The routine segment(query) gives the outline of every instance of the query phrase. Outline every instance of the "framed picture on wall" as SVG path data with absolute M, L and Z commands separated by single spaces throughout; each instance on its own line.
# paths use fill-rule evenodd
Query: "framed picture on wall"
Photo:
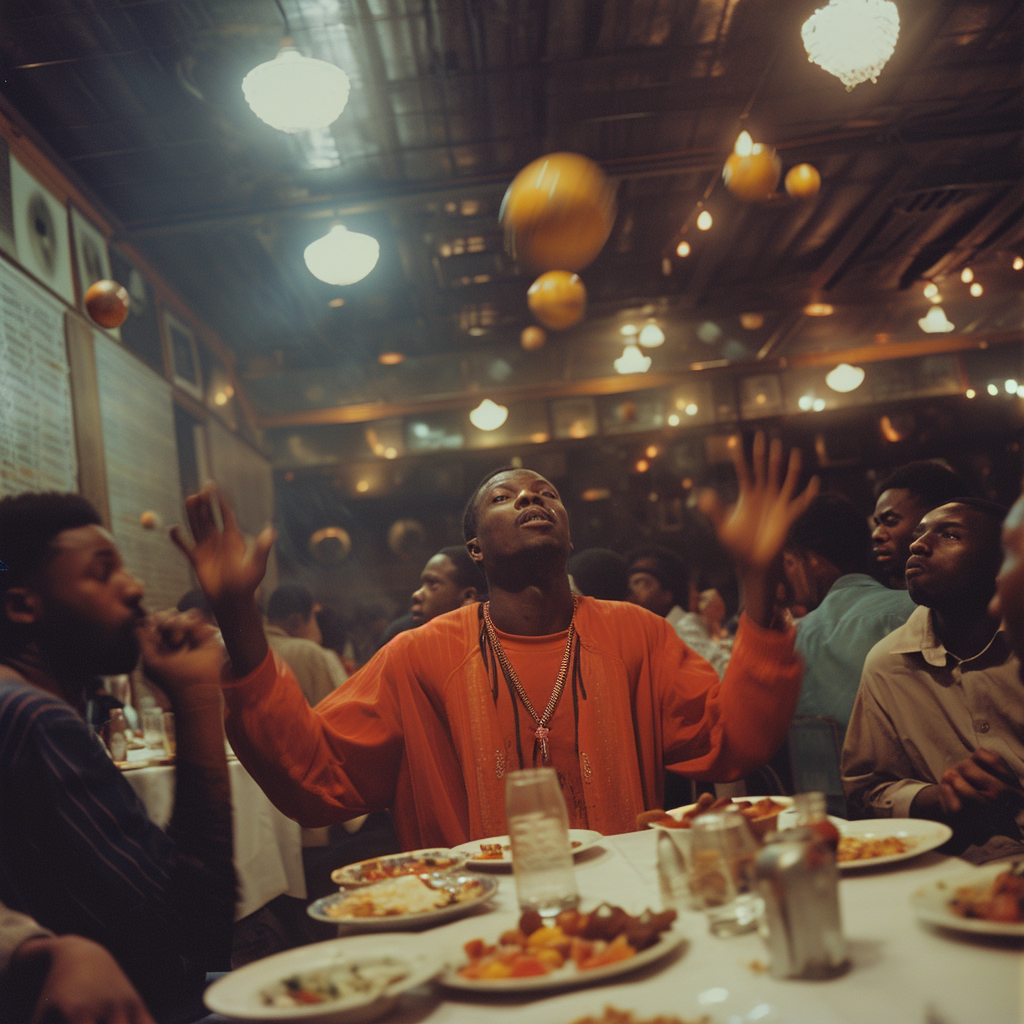
M 199 401 L 203 401 L 202 375 L 196 340 L 193 331 L 168 310 L 164 310 L 164 324 L 168 358 L 173 383 Z

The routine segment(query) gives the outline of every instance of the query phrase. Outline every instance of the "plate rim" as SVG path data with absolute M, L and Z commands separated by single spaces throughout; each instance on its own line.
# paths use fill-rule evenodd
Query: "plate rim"
M 910 860 L 938 848 L 953 836 L 953 830 L 944 823 L 931 821 L 927 819 L 907 818 L 871 818 L 845 822 L 845 825 L 877 824 L 883 822 L 924 822 L 936 829 L 936 835 L 930 839 L 925 839 L 913 848 L 902 853 L 873 858 L 852 861 L 836 862 L 841 871 L 856 871 Z M 840 826 L 841 834 L 844 826 Z
M 421 943 L 413 944 L 414 936 L 386 937 L 368 934 L 345 936 L 282 951 L 249 963 L 228 973 L 208 986 L 203 993 L 203 1003 L 210 1011 L 237 1020 L 281 1022 L 333 1014 L 346 1015 L 364 1011 L 380 1000 L 395 998 L 403 992 L 431 980 L 446 966 L 444 957 L 435 954 Z M 406 958 L 413 967 L 408 977 L 392 985 L 372 999 L 365 999 L 332 1009 L 328 1004 L 317 1004 L 306 1007 L 249 1007 L 230 1009 L 223 1004 L 212 1005 L 210 995 L 218 1002 L 218 990 L 233 988 L 252 973 L 254 989 L 266 984 L 267 963 L 279 958 L 296 958 L 309 959 L 312 950 L 337 945 L 342 943 L 352 943 L 352 959 L 387 955 Z M 373 941 L 388 944 L 377 952 L 359 952 L 357 945 L 368 945 Z M 408 945 L 409 949 L 395 948 L 397 937 L 400 945 Z M 315 960 L 306 970 L 316 970 Z M 339 962 L 344 963 L 347 958 L 340 958 Z M 339 1022 L 346 1018 L 340 1015 Z
M 508 834 L 486 837 L 476 840 L 471 840 L 452 848 L 452 852 L 466 856 L 465 866 L 475 871 L 480 869 L 495 871 L 506 870 L 510 871 L 512 867 L 511 857 L 507 860 L 477 860 L 467 854 L 466 847 L 475 844 L 505 840 L 510 838 Z M 578 855 L 597 845 L 608 837 L 603 834 L 591 829 L 581 829 L 569 828 L 570 842 L 575 834 L 579 835 L 584 834 L 589 837 L 581 846 L 571 851 L 574 858 Z
M 499 889 L 498 881 L 487 876 L 466 870 L 466 875 L 471 875 L 484 886 L 485 891 L 477 897 L 425 911 L 400 915 L 358 918 L 337 918 L 314 913 L 314 908 L 326 901 L 350 894 L 343 889 L 338 893 L 329 894 L 314 901 L 307 905 L 307 914 L 315 920 L 350 930 L 373 932 L 401 931 L 404 926 L 439 922 L 455 917 L 484 903 L 495 896 Z
M 735 797 L 733 799 L 757 801 L 768 798 L 784 804 L 780 815 L 785 811 L 793 808 L 795 800 L 792 796 L 769 794 L 767 795 L 746 795 Z M 675 820 L 680 821 L 685 813 L 697 806 L 696 802 L 665 810 L 665 814 L 675 817 Z M 671 829 L 657 822 L 646 822 L 646 828 L 653 830 L 660 830 L 677 833 L 686 830 L 676 829 Z
M 951 930 L 980 934 L 1018 938 L 1024 938 L 1024 922 L 1014 923 L 993 922 L 980 919 L 959 917 L 947 909 L 935 910 L 922 904 L 942 883 L 950 894 L 958 887 L 990 881 L 1009 868 L 1013 861 L 1004 860 L 989 863 L 972 869 L 966 864 L 956 873 L 943 876 L 921 886 L 910 894 L 909 901 L 916 917 L 921 921 Z
M 430 854 L 437 855 L 445 854 L 463 862 L 450 868 L 440 869 L 447 872 L 460 870 L 466 864 L 466 859 L 452 849 L 440 847 L 431 847 L 391 854 L 386 854 L 345 865 L 332 870 L 330 877 L 332 882 L 344 888 L 356 888 L 376 883 L 345 879 L 345 873 L 352 869 L 360 868 L 364 864 L 387 861 L 399 858 Z
M 635 956 L 600 967 L 558 976 L 546 975 L 515 979 L 495 979 L 487 981 L 460 978 L 457 973 L 458 968 L 450 957 L 436 978 L 437 983 L 444 987 L 466 992 L 503 994 L 528 993 L 582 987 L 637 970 L 657 961 L 675 950 L 690 938 L 686 930 L 678 926 L 678 919 L 656 944 L 644 950 L 637 952 Z M 457 956 L 466 959 L 463 950 L 459 947 Z

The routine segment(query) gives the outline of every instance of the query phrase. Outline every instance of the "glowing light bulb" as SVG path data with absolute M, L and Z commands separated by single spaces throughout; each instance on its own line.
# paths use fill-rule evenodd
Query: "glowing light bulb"
M 349 231 L 342 225 L 335 225 L 326 235 L 308 245 L 304 251 L 304 260 L 310 272 L 320 280 L 332 285 L 343 286 L 353 284 L 366 277 L 375 267 L 379 257 L 380 247 L 376 239 L 364 234 Z
M 637 345 L 629 344 L 624 347 L 622 356 L 615 360 L 613 364 L 615 369 L 619 374 L 640 373 L 648 372 L 652 361 L 651 357 L 644 356 Z
M 1008 394 L 1016 394 L 1018 387 L 1018 382 L 1014 379 L 1007 379 L 1004 385 L 1005 389 Z
M 744 129 L 737 138 L 734 148 L 734 152 L 741 157 L 747 157 L 751 155 L 753 151 L 753 141 L 751 135 Z
M 989 383 L 986 390 L 990 396 L 997 396 L 999 392 L 998 387 L 993 383 Z
M 970 267 L 965 267 L 962 271 L 960 276 L 963 283 L 971 283 L 974 279 L 974 273 Z
M 933 282 L 929 282 L 924 286 L 923 293 L 925 297 L 930 298 L 938 294 L 938 286 Z
M 919 319 L 918 322 L 921 329 L 927 333 L 944 333 L 954 330 L 954 324 L 948 320 L 942 307 L 938 305 L 933 305 L 928 311 L 925 317 Z
M 665 342 L 665 335 L 661 328 L 655 323 L 651 322 L 644 326 L 639 335 L 638 340 L 641 346 L 646 347 L 657 347 L 661 345 Z
M 693 403 L 689 403 L 686 407 L 684 411 L 689 416 L 693 416 L 697 414 L 698 410 L 698 406 Z
M 970 294 L 974 297 L 980 297 L 983 293 L 983 288 L 981 284 L 975 281 L 970 287 Z
M 709 211 L 703 210 L 699 215 L 696 222 L 698 229 L 705 231 L 709 230 L 714 222 Z
M 835 367 L 826 377 L 826 384 L 833 390 L 840 393 L 851 392 L 861 385 L 865 377 L 865 372 L 863 368 L 844 363 Z
M 691 250 L 690 244 L 684 240 L 679 243 L 676 250 L 677 256 L 685 258 L 690 254 Z
M 976 391 L 972 388 L 965 392 L 967 398 L 972 399 L 976 397 Z
M 811 411 L 814 401 L 814 396 L 810 394 L 804 394 L 798 400 L 798 407 L 803 411 Z
M 1013 270 L 1018 271 L 1024 269 L 1024 257 L 1020 256 L 1016 256 L 1013 261 L 1012 266 Z
M 679 425 L 680 419 L 678 415 L 673 413 L 668 416 L 667 419 L 668 425 L 675 427 Z
M 471 424 L 478 429 L 485 431 L 495 430 L 504 424 L 508 416 L 508 407 L 501 406 L 489 399 L 485 399 L 468 414 Z
M 814 411 L 822 411 L 825 407 L 825 403 L 824 399 L 819 398 L 814 400 L 812 407 Z

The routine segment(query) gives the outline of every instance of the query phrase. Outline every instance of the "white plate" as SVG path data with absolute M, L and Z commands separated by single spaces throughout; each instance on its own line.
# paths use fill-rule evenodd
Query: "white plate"
M 842 835 L 853 836 L 860 839 L 880 839 L 894 837 L 905 840 L 910 848 L 906 852 L 861 860 L 840 862 L 838 866 L 842 870 L 853 870 L 866 869 L 911 859 L 940 846 L 953 837 L 952 829 L 943 823 L 911 818 L 890 818 L 847 821 L 836 819 L 836 823 Z
M 632 972 L 654 962 L 672 952 L 686 940 L 686 935 L 676 927 L 664 932 L 657 943 L 627 959 L 614 962 L 603 967 L 579 970 L 571 960 L 557 970 L 546 975 L 512 979 L 475 980 L 461 977 L 456 971 L 466 963 L 465 953 L 460 949 L 437 980 L 446 987 L 480 993 L 519 993 L 585 986 L 602 982 L 609 978 Z
M 790 811 L 794 816 L 796 811 L 792 811 L 793 798 L 788 796 L 773 796 L 769 798 L 783 807 L 778 819 L 779 827 L 792 827 L 795 823 L 795 818 L 787 823 L 786 819 Z M 693 803 L 669 810 L 665 813 L 677 821 L 682 821 L 685 814 L 693 810 L 697 805 Z M 685 830 L 673 829 L 659 823 L 653 822 L 648 824 L 647 828 L 664 830 L 674 834 Z M 767 798 L 763 796 L 741 796 L 733 798 L 734 802 L 741 801 L 749 801 L 754 803 Z
M 451 852 L 465 856 L 467 866 L 473 870 L 489 869 L 500 871 L 510 871 L 512 866 L 512 853 L 510 849 L 504 850 L 502 860 L 486 860 L 476 859 L 482 844 L 500 843 L 504 847 L 510 845 L 510 837 L 505 835 L 467 842 L 453 848 Z M 573 846 L 571 851 L 574 857 L 599 843 L 605 838 L 603 834 L 592 830 L 569 829 L 570 844 L 579 842 L 579 846 Z
M 911 905 L 920 920 L 954 930 L 998 936 L 1024 937 L 1024 923 L 1003 923 L 979 919 L 960 917 L 949 908 L 949 903 L 958 888 L 968 886 L 984 889 L 992 883 L 996 876 L 1008 870 L 1013 862 L 1004 861 L 966 870 L 935 881 L 914 891 L 910 898 Z
M 418 860 L 434 859 L 451 860 L 452 864 L 446 867 L 432 870 L 455 871 L 463 867 L 467 858 L 448 849 L 432 848 L 374 858 L 365 861 L 347 865 L 332 871 L 331 876 L 332 881 L 341 886 L 360 886 L 383 880 L 363 878 L 363 874 L 369 866 L 381 865 L 402 867 Z M 398 877 L 397 873 L 387 877 Z
M 444 963 L 429 944 L 414 936 L 391 935 L 347 937 L 295 948 L 251 963 L 228 974 L 211 985 L 204 993 L 204 1003 L 213 1012 L 250 1021 L 301 1021 L 305 1024 L 349 1024 L 373 1020 L 387 1012 L 401 993 L 427 981 L 438 973 Z M 295 974 L 304 974 L 326 967 L 378 960 L 396 961 L 409 969 L 406 977 L 388 986 L 383 993 L 369 997 L 362 995 L 312 1006 L 274 1007 L 264 1005 L 261 993 L 280 981 Z
M 319 899 L 307 907 L 307 913 L 316 920 L 342 927 L 349 931 L 400 931 L 424 928 L 464 915 L 492 898 L 498 890 L 498 882 L 492 878 L 467 872 L 451 874 L 452 879 L 472 878 L 481 884 L 481 893 L 463 901 L 423 912 L 377 917 L 341 918 L 328 915 L 324 908 L 333 903 L 337 903 L 352 895 L 351 891 L 344 891 Z

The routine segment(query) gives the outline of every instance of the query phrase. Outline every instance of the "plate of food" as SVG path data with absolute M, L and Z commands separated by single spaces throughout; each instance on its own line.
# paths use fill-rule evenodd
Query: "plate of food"
M 998 936 L 1024 937 L 1024 861 L 1003 862 L 966 870 L 935 881 L 915 891 L 911 897 L 911 904 L 919 920 L 954 930 Z
M 656 962 L 680 946 L 686 936 L 673 926 L 677 914 L 673 909 L 658 914 L 648 909 L 637 917 L 605 902 L 586 914 L 573 909 L 559 914 L 552 925 L 544 925 L 537 911 L 527 910 L 521 915 L 517 927 L 491 939 L 473 939 L 454 955 L 439 978 L 441 984 L 451 988 L 475 992 L 522 993 L 594 984 Z
M 402 993 L 435 977 L 444 963 L 420 937 L 391 935 L 349 937 L 298 947 L 251 963 L 218 979 L 203 993 L 206 1006 L 213 1012 L 248 1021 L 301 1021 L 305 1024 L 349 1024 L 374 1020 L 390 1010 Z
M 875 867 L 911 859 L 940 846 L 952 837 L 952 830 L 945 824 L 922 819 L 906 818 L 889 818 L 852 821 L 835 820 L 840 832 L 837 860 L 841 870 L 856 870 Z
M 403 930 L 430 926 L 462 915 L 490 899 L 497 891 L 498 885 L 495 879 L 466 872 L 440 872 L 435 874 L 405 875 L 342 891 L 317 900 L 306 909 L 309 915 L 317 920 L 361 931 Z
M 705 793 L 694 803 L 667 811 L 655 810 L 645 812 L 638 817 L 638 826 L 675 831 L 689 829 L 694 819 L 703 813 L 722 810 L 728 807 L 737 807 L 747 820 L 756 837 L 760 839 L 778 827 L 780 814 L 793 806 L 793 798 L 784 796 L 761 797 L 753 796 L 736 799 L 729 797 L 715 798 L 713 794 Z
M 466 859 L 466 864 L 474 870 L 485 869 L 509 871 L 512 866 L 511 838 L 507 835 L 471 841 L 455 847 L 450 851 L 454 855 L 463 855 Z M 605 838 L 601 833 L 591 830 L 569 829 L 569 836 L 571 851 L 575 856 L 596 845 Z
M 407 853 L 385 856 L 347 865 L 332 871 L 331 880 L 342 887 L 361 886 L 407 875 L 433 874 L 439 872 L 458 870 L 465 865 L 467 858 L 447 849 L 425 849 Z

